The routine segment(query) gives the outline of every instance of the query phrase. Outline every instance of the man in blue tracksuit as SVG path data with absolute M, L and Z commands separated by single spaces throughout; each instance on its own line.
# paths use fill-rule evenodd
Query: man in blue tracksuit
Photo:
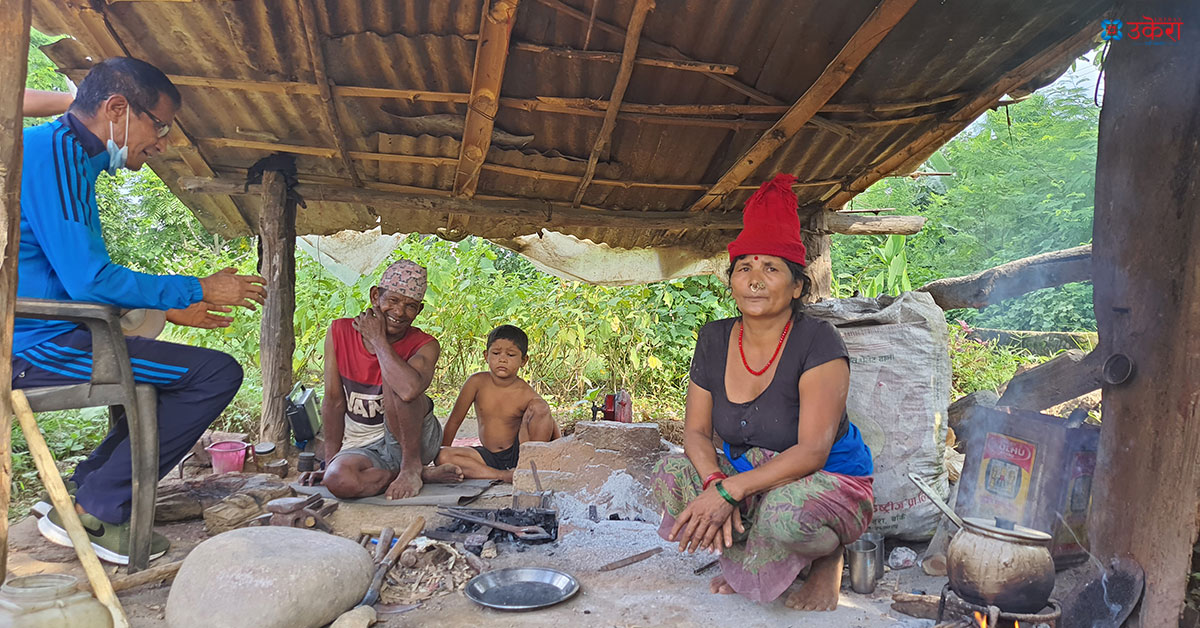
M 230 306 L 254 307 L 266 299 L 262 277 L 238 275 L 230 268 L 204 278 L 139 273 L 111 262 L 103 239 L 95 194 L 95 182 L 102 170 L 114 174 L 121 166 L 137 171 L 147 159 L 162 152 L 182 97 L 164 74 L 150 64 L 131 58 L 112 58 L 95 65 L 80 86 L 69 112 L 55 121 L 24 130 L 18 282 L 18 297 L 106 303 L 122 307 L 166 310 L 169 322 L 203 328 L 228 327 Z M 160 448 L 159 478 L 174 467 L 230 402 L 242 382 L 242 369 L 231 356 L 216 351 L 134 337 L 126 338 L 136 381 L 157 387 Z M 131 456 L 128 426 L 122 418 L 89 458 L 78 465 L 74 476 L 76 508 L 99 556 L 109 562 L 127 564 L 132 493 Z M 91 333 L 71 322 L 16 319 L 13 340 L 13 388 L 23 388 L 80 383 L 91 378 Z M 40 531 L 54 543 L 71 545 L 58 513 L 52 510 L 38 522 Z M 156 533 L 150 557 L 157 558 L 166 552 L 168 543 Z

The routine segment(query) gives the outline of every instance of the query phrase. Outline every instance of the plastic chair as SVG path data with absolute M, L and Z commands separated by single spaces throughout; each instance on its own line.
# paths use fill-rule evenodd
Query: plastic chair
M 159 447 L 157 424 L 157 395 L 154 386 L 135 382 L 117 307 L 103 304 L 20 298 L 15 303 L 15 317 L 20 318 L 70 321 L 85 325 L 92 334 L 93 367 L 90 382 L 62 386 L 23 388 L 32 410 L 38 412 L 106 406 L 110 407 L 110 428 L 117 405 L 125 410 L 131 444 L 132 474 L 132 508 L 128 573 L 139 571 L 148 567 L 158 479 Z

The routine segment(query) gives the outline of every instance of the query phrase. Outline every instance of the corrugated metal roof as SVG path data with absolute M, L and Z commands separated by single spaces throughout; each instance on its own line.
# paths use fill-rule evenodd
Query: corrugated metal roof
M 229 236 L 251 232 L 260 208 L 257 198 L 201 196 L 178 190 L 177 179 L 205 169 L 236 180 L 274 144 L 315 148 L 297 159 L 302 181 L 350 183 L 317 95 L 297 0 L 99 2 L 34 0 L 34 25 L 43 31 L 73 35 L 46 51 L 61 68 L 81 70 L 97 59 L 122 52 L 152 61 L 170 75 L 256 82 L 253 90 L 181 85 L 185 105 L 177 118 L 193 146 L 176 146 L 151 165 L 211 231 Z M 339 95 L 337 99 L 348 151 L 441 159 L 399 163 L 371 158 L 353 159 L 355 168 L 369 187 L 391 184 L 445 192 L 451 189 L 461 142 L 455 132 L 414 133 L 406 119 L 439 114 L 465 115 L 483 3 L 479 0 L 314 0 L 329 77 L 336 86 L 398 89 L 457 94 L 447 102 Z M 952 94 L 974 94 L 994 85 L 1008 72 L 1097 19 L 1110 3 L 1100 0 L 918 1 L 829 102 L 836 104 L 916 102 Z M 638 57 L 663 57 L 665 46 L 698 61 L 737 65 L 735 78 L 788 106 L 805 92 L 877 4 L 860 0 L 658 0 L 646 23 Z M 777 115 L 749 115 L 750 128 L 661 124 L 636 116 L 618 119 L 608 159 L 600 163 L 583 205 L 627 211 L 686 210 L 753 144 Z M 495 117 L 496 130 L 532 138 L 522 147 L 492 145 L 475 196 L 571 202 L 602 123 L 602 111 L 587 116 L 501 106 Z M 745 184 L 757 185 L 778 171 L 795 173 L 801 180 L 851 180 L 907 146 L 956 110 L 957 100 L 885 112 L 823 112 L 821 116 L 850 130 L 852 137 L 809 124 L 760 165 Z M 382 225 L 385 231 L 423 231 L 505 238 L 532 232 L 531 222 L 373 209 L 349 204 L 312 202 L 298 217 L 298 232 L 322 234 Z M 516 100 L 546 97 L 609 99 L 619 64 L 512 47 L 500 96 Z M 512 35 L 513 42 L 620 53 L 624 38 L 554 8 L 552 0 L 521 0 Z M 748 104 L 751 98 L 700 73 L 638 64 L 634 70 L 624 102 L 642 104 Z M 722 248 L 732 233 L 689 229 L 685 221 L 678 230 L 576 228 L 570 234 L 621 248 L 672 246 L 709 254 Z M 563 4 L 603 23 L 625 27 L 636 0 L 564 0 Z M 838 185 L 797 187 L 802 206 L 829 200 Z M 753 190 L 740 188 L 726 197 L 717 211 L 737 211 Z M 673 184 L 672 189 L 622 185 L 616 182 Z M 914 121 L 890 125 L 869 123 L 910 116 Z

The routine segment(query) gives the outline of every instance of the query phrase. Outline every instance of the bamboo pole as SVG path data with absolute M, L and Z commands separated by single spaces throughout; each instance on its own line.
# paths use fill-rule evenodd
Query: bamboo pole
M 691 206 L 691 211 L 705 211 L 714 209 L 734 187 L 749 177 L 781 147 L 787 142 L 837 93 L 858 67 L 914 5 L 916 0 L 882 0 L 820 75 L 781 118 L 722 175 L 716 184 Z
M 354 185 L 361 186 L 362 183 L 357 170 L 347 151 L 349 143 L 344 131 L 336 100 L 330 86 L 333 81 L 327 76 L 325 55 L 321 45 L 313 0 L 296 0 L 307 45 L 310 62 L 322 105 L 321 110 L 323 120 L 328 128 L 337 150 L 338 156 Z
M 655 0 L 637 0 L 632 12 L 626 33 L 621 63 L 614 84 L 604 119 L 589 157 L 585 173 L 577 188 L 572 206 L 579 207 L 585 193 L 594 176 L 598 161 L 602 158 L 607 161 L 610 153 L 611 137 L 616 125 L 617 118 L 632 72 L 637 53 L 640 38 L 647 16 L 655 7 Z
M 509 52 L 510 35 L 515 22 L 519 0 L 498 0 L 489 11 L 482 11 L 480 30 L 472 78 L 470 99 L 465 118 L 459 156 L 453 180 L 454 195 L 471 198 L 476 190 L 481 169 L 491 145 L 495 118 L 500 105 L 499 98 Z
M 129 628 L 129 623 L 123 609 L 80 521 L 72 500 L 58 471 L 52 454 L 40 431 L 23 391 L 13 390 L 10 399 L 41 480 L 50 497 L 52 504 L 60 516 L 97 599 L 107 607 L 117 628 Z
M 31 14 L 31 0 L 0 0 L 0 13 L 6 17 L 0 24 L 0 85 L 7 85 L 9 89 L 0 89 L 0 253 L 3 257 L 0 266 L 0 385 L 0 498 L 0 584 L 4 581 L 7 573 L 8 509 L 10 504 L 12 483 L 11 438 L 12 411 L 9 402 L 12 377 L 12 342 L 17 282 L 17 264 L 20 235 L 20 196 L 22 171 L 23 107 L 24 87 L 26 80 Z

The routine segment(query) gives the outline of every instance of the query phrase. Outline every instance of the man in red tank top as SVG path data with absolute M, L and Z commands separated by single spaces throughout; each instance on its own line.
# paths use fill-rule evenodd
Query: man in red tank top
M 408 260 L 399 260 L 385 269 L 379 285 L 370 289 L 370 307 L 355 318 L 335 319 L 326 335 L 324 360 L 325 394 L 322 408 L 325 436 L 325 459 L 329 464 L 322 480 L 331 493 L 338 498 L 355 498 L 385 494 L 390 500 L 416 496 L 425 482 L 461 482 L 462 472 L 456 465 L 427 466 L 437 456 L 443 430 L 433 411 L 433 403 L 426 394 L 440 353 L 439 341 L 411 324 L 422 309 L 426 285 L 426 269 Z

